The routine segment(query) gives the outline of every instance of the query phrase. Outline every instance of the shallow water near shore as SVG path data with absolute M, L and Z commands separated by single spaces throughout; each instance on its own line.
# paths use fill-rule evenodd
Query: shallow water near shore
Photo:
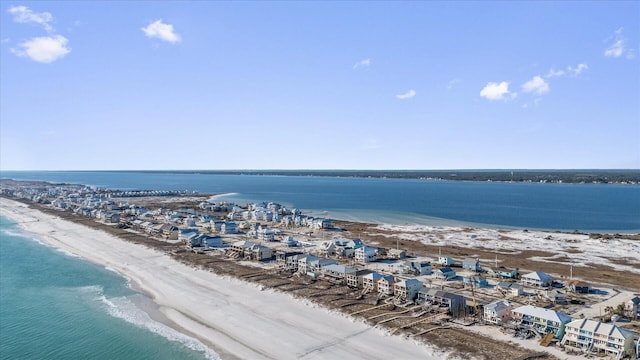
M 130 288 L 126 279 L 108 269 L 69 255 L 40 243 L 30 234 L 21 230 L 18 226 L 5 217 L 0 217 L 0 359 L 47 359 L 58 358 L 79 359 L 83 358 L 104 359 L 196 359 L 218 358 L 216 354 L 198 341 L 150 318 L 148 314 L 140 308 L 140 304 L 149 303 L 150 299 Z

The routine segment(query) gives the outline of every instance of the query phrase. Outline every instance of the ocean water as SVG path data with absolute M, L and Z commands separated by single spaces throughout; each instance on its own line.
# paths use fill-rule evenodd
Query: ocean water
M 217 358 L 216 354 L 197 341 L 151 319 L 138 305 L 150 300 L 130 289 L 126 279 L 111 271 L 37 242 L 34 238 L 4 217 L 0 217 L 0 359 L 198 359 Z
M 255 201 L 273 201 L 300 208 L 308 212 L 333 218 L 395 224 L 470 225 L 511 228 L 623 232 L 640 232 L 640 186 L 592 184 L 553 184 L 485 182 L 429 181 L 420 180 L 320 177 L 233 175 L 132 172 L 20 172 L 2 171 L 0 177 L 7 178 L 75 183 L 122 189 L 190 190 L 205 193 L 230 194 L 221 198 L 242 204 Z

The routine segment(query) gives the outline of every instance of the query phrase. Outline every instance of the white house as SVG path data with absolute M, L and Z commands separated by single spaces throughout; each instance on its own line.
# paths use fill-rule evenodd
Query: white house
M 393 295 L 394 291 L 394 285 L 395 279 L 393 276 L 389 275 L 383 275 L 378 279 L 377 283 L 378 293 L 388 295 Z
M 303 273 L 303 274 L 311 271 L 311 268 L 310 263 L 315 260 L 319 259 L 319 257 L 312 255 L 307 255 L 298 258 L 298 265 L 297 267 L 299 272 Z
M 221 233 L 226 234 L 233 234 L 237 233 L 237 224 L 234 222 L 229 222 L 225 221 L 225 222 L 221 224 Z
M 378 281 L 383 275 L 379 273 L 375 272 L 372 272 L 372 273 L 364 275 L 363 278 L 363 288 L 365 292 L 374 291 L 378 291 L 377 287 Z
M 438 264 L 445 266 L 449 266 L 454 265 L 455 262 L 451 257 L 447 256 L 439 256 L 438 259 Z
M 355 261 L 359 263 L 364 263 L 376 261 L 376 251 L 373 247 L 362 246 L 362 247 L 355 249 Z
M 321 271 L 324 277 L 334 280 L 342 282 L 346 280 L 347 275 L 356 273 L 356 269 L 342 265 L 335 264 L 331 264 L 323 267 Z
M 554 278 L 550 275 L 540 271 L 535 271 L 522 276 L 521 278 L 523 285 L 537 287 L 546 287 L 551 286 Z
M 249 249 L 251 256 L 251 258 L 259 261 L 266 260 L 271 258 L 273 254 L 271 248 L 268 247 L 263 245 L 255 244 Z
M 634 333 L 631 331 L 612 324 L 605 324 L 597 321 L 586 319 L 579 319 L 569 322 L 565 327 L 565 334 L 561 343 L 566 346 L 580 349 L 586 352 L 591 352 L 604 353 L 620 357 L 632 354 L 634 344 Z

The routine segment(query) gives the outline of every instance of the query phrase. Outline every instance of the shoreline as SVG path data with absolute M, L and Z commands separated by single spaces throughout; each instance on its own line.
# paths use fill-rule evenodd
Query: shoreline
M 431 359 L 441 358 L 446 355 L 424 344 L 389 335 L 362 322 L 334 312 L 319 305 L 303 301 L 273 290 L 264 291 L 261 287 L 240 280 L 187 266 L 158 251 L 125 241 L 105 232 L 64 220 L 28 207 L 21 203 L 3 198 L 0 213 L 17 222 L 21 228 L 35 235 L 45 244 L 59 248 L 95 263 L 115 270 L 141 289 L 158 306 L 158 310 L 171 321 L 174 329 L 195 335 L 197 339 L 210 346 L 223 358 L 313 358 L 317 357 L 354 358 L 387 358 L 392 354 L 401 358 L 416 357 Z M 92 238 L 90 244 L 82 238 Z

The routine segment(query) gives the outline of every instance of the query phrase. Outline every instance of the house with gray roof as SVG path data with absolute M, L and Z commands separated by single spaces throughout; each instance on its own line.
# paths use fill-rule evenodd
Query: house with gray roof
M 394 293 L 399 300 L 406 301 L 413 301 L 417 296 L 418 291 L 422 288 L 423 285 L 422 282 L 416 279 L 406 279 L 394 283 Z
M 511 319 L 511 315 L 512 305 L 509 301 L 505 300 L 498 300 L 484 306 L 484 313 L 483 320 L 488 323 L 498 325 L 506 323 Z
M 601 322 L 588 319 L 578 319 L 565 324 L 565 333 L 561 343 L 564 346 L 575 348 L 586 353 L 593 353 L 610 355 L 614 356 L 618 359 L 633 353 L 634 343 L 634 337 L 637 336 L 633 331 L 622 328 L 612 324 L 606 324 Z
M 521 278 L 522 284 L 526 286 L 539 287 L 550 287 L 553 282 L 553 277 L 550 275 L 540 271 L 535 271 L 522 276 Z
M 573 319 L 570 316 L 557 311 L 544 308 L 537 307 L 530 305 L 525 305 L 512 310 L 512 316 L 521 327 L 530 329 L 545 334 L 554 334 L 554 338 L 561 339 L 564 335 L 565 325 Z

